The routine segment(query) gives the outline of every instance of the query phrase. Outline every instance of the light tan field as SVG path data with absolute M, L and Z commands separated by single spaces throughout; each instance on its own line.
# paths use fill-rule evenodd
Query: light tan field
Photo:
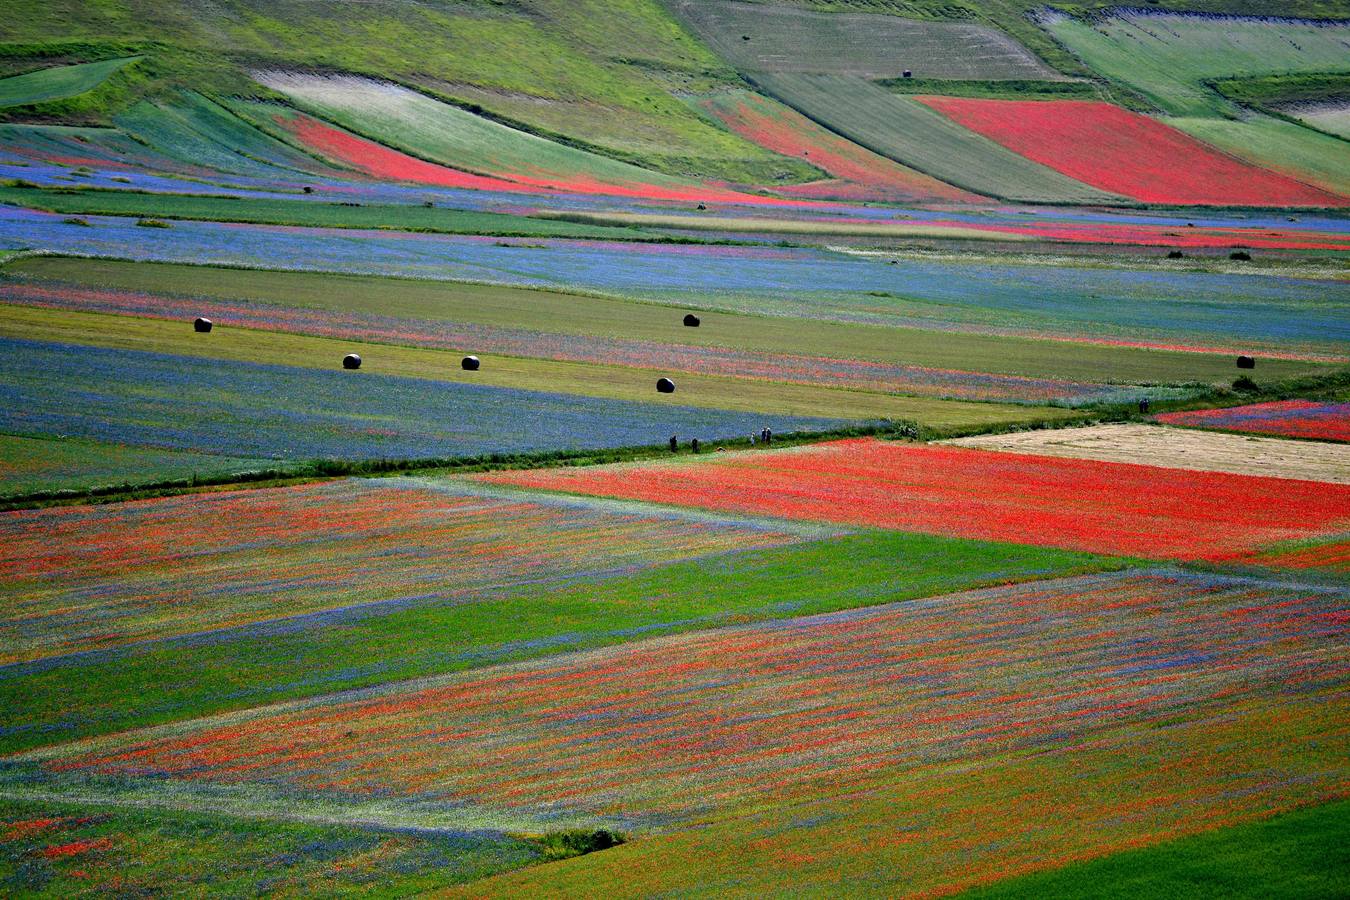
M 943 442 L 961 446 L 1020 453 L 1101 460 L 1189 469 L 1350 484 L 1350 445 L 1218 433 L 1140 424 L 1114 424 L 1089 427 L 976 436 Z

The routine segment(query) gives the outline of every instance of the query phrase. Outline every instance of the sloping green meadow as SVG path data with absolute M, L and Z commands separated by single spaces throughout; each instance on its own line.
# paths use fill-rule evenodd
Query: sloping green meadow
M 78 95 L 95 88 L 116 71 L 129 64 L 137 61 L 141 57 L 128 57 L 74 65 L 49 67 L 21 75 L 0 79 L 0 108 L 36 104 Z
M 1136 90 L 1170 114 L 1184 116 L 1222 116 L 1236 113 L 1234 105 L 1203 82 L 1209 79 L 1276 73 L 1345 71 L 1350 68 L 1346 47 L 1350 26 L 1314 22 L 1132 11 L 1088 22 L 1062 14 L 1044 17 L 1045 28 L 1093 69 Z

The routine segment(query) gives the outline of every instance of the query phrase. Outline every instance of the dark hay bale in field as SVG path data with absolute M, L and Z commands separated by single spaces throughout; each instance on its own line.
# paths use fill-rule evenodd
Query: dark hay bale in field
M 194 331 L 198 333 L 210 333 L 213 327 L 213 322 L 209 318 L 199 317 L 194 320 Z
M 312 194 L 314 191 L 314 187 L 306 185 L 302 187 L 302 192 L 305 194 Z
M 1230 260 L 1241 261 L 1251 261 L 1252 257 L 1250 253 L 1244 250 L 1235 250 L 1229 254 Z
M 1237 368 L 1242 369 L 1254 369 L 1255 365 L 1255 360 L 1252 356 L 1242 355 L 1237 357 L 1236 364 Z
M 359 369 L 362 363 L 361 357 L 356 354 L 348 354 L 343 359 L 342 364 L 344 369 L 352 370 Z
M 1167 255 L 1167 259 L 1180 259 L 1184 258 L 1184 253 L 1179 250 L 1171 250 Z
M 701 321 L 699 317 L 691 313 L 692 314 L 686 314 L 683 318 L 683 325 L 689 327 L 700 327 Z
M 908 79 L 913 77 L 911 70 L 905 69 L 902 73 L 902 77 Z
M 675 392 L 675 384 L 671 379 L 663 377 L 658 380 L 656 385 L 657 391 L 661 393 L 670 394 Z
M 467 356 L 462 359 L 461 365 L 463 370 L 470 371 L 477 371 L 480 367 L 480 360 L 475 356 Z

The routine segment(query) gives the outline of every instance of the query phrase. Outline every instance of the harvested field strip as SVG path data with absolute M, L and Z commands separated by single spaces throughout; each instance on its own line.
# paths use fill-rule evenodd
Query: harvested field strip
M 1247 557 L 1256 549 L 1276 542 L 1343 532 L 1350 523 L 1350 486 L 1085 460 L 1032 456 L 944 446 L 902 444 L 865 439 L 840 441 L 775 452 L 744 452 L 682 464 L 621 465 L 572 470 L 501 472 L 475 476 L 486 482 L 665 503 L 996 540 L 1007 540 L 1099 552 L 1189 560 L 1229 560 Z
M 880 313 L 901 300 L 862 294 L 835 306 L 811 293 L 799 307 L 778 308 L 770 302 L 727 303 L 769 315 L 700 311 L 704 324 L 696 329 L 681 326 L 683 308 L 505 286 L 309 273 L 44 257 L 17 261 L 4 268 L 0 299 L 30 305 L 147 315 L 157 308 L 190 320 L 194 302 L 220 311 L 218 325 L 246 324 L 284 331 L 287 317 L 296 316 L 295 331 L 326 334 L 311 318 L 352 325 L 346 336 L 357 337 L 367 328 L 404 333 L 395 342 L 423 343 L 418 337 L 463 333 L 465 343 L 452 346 L 474 352 L 486 333 L 469 326 L 491 327 L 496 334 L 557 334 L 657 346 L 688 346 L 704 353 L 734 351 L 921 367 L 932 372 L 976 372 L 1092 385 L 1104 376 L 1123 384 L 1231 380 L 1230 355 L 1150 351 L 1145 349 L 825 321 L 819 317 L 854 309 Z M 860 273 L 898 273 L 894 281 L 928 295 L 934 306 L 950 310 L 963 292 L 983 289 L 979 299 L 1017 308 L 1038 297 L 1069 313 L 1085 289 L 1101 295 L 1112 310 L 1139 305 L 1160 318 L 1167 314 L 1157 301 L 1163 294 L 1186 294 L 1200 307 L 1235 316 L 1240 303 L 1249 330 L 1258 317 L 1299 316 L 1334 331 L 1330 318 L 1318 318 L 1318 305 L 1330 291 L 1332 304 L 1339 302 L 1336 285 L 1284 279 L 1155 276 L 1148 279 L 1093 269 L 1042 271 L 1026 267 L 907 263 L 900 267 L 855 264 Z M 741 259 L 768 277 L 775 267 L 810 266 L 800 278 L 823 277 L 817 255 L 764 253 Z M 1291 361 L 1261 359 L 1275 378 L 1318 371 L 1319 367 Z M 652 253 L 651 273 L 692 266 L 681 253 L 663 266 L 661 253 Z M 726 264 L 716 272 L 733 272 L 734 254 L 692 257 Z M 560 339 L 559 348 L 577 346 Z
M 689 305 L 760 315 L 916 327 L 1078 338 L 1089 335 L 1133 343 L 1277 350 L 1345 356 L 1344 342 L 1350 341 L 1349 282 L 1251 274 L 1108 270 L 1072 265 L 1036 266 L 1001 261 L 851 255 L 807 248 L 696 246 L 623 242 L 532 240 L 530 246 L 481 237 L 180 222 L 167 229 L 139 228 L 129 219 L 93 219 L 89 229 L 64 224 L 58 215 L 0 206 L 0 246 L 131 260 L 406 277 L 434 281 L 476 281 L 605 292 L 681 306 Z M 1047 341 L 1014 342 L 1017 367 L 995 366 L 998 350 L 972 365 L 956 351 L 946 361 L 922 360 L 936 367 L 1032 375 L 1046 373 L 1041 354 L 1079 358 L 1078 368 L 1053 374 L 1090 381 L 1103 376 L 1080 355 L 1088 351 L 1079 340 L 1057 349 Z M 1217 357 L 1163 353 L 1133 357 L 1167 364 L 1156 381 L 1185 380 L 1198 366 L 1231 379 L 1231 366 Z M 1273 359 L 1269 377 L 1281 377 L 1313 368 Z M 1112 367 L 1111 376 L 1128 382 L 1148 377 Z
M 1337 135 L 1350 140 L 1350 102 L 1338 101 L 1290 110 L 1291 114 L 1302 121 L 1322 131 Z
M 374 345 L 354 344 L 321 353 L 323 362 L 312 368 L 0 337 L 0 429 L 10 432 L 73 437 L 163 449 L 306 461 L 321 458 L 350 460 L 419 459 L 662 445 L 672 433 L 712 441 L 752 434 L 769 423 L 779 432 L 833 430 L 855 423 L 847 420 L 690 407 L 655 392 L 654 379 L 643 377 L 643 394 L 663 400 L 644 402 L 382 374 L 344 371 L 339 362 L 352 347 L 369 354 Z M 1035 420 L 1066 416 L 1070 412 L 896 397 L 897 407 L 978 421 Z M 739 382 L 745 395 L 756 393 L 759 382 Z M 441 362 L 446 370 L 458 364 L 458 357 Z M 828 407 L 829 392 L 816 400 Z M 307 348 L 291 346 L 297 356 Z
M 951 445 L 1006 452 L 1143 464 L 1164 467 L 1350 484 L 1350 446 L 1239 436 L 1138 424 L 1115 424 L 1081 428 L 1031 431 L 963 438 L 945 442 Z
M 623 339 L 465 323 L 453 320 L 400 318 L 380 315 L 121 291 L 8 283 L 0 291 L 0 302 L 39 307 L 127 315 L 184 322 L 203 314 L 221 326 L 472 352 L 762 380 L 968 400 L 1040 403 L 1055 401 L 1071 405 L 1128 400 L 1151 394 L 1168 393 L 1168 389 L 997 374 L 859 360 L 757 352 L 648 339 Z M 537 292 L 521 299 L 545 305 L 550 297 Z M 557 301 L 584 304 L 586 299 L 557 297 Z M 386 290 L 401 290 L 403 285 L 386 285 Z
M 20 75 L 0 79 L 0 108 L 36 104 L 78 95 L 95 88 L 116 71 L 142 58 L 137 56 L 64 66 L 51 67 Z
M 821 124 L 868 149 L 941 180 L 976 193 L 1013 200 L 1077 203 L 1119 202 L 1120 195 L 1096 189 L 1029 160 L 957 124 L 914 99 L 898 96 L 860 78 L 802 75 L 756 75 L 755 82 L 762 90 Z
M 1141 820 L 1124 814 L 1134 799 L 1123 785 L 1098 773 L 1078 801 L 1098 804 L 1093 822 L 1134 821 L 1140 837 L 1159 832 L 1197 803 L 1219 818 L 1282 806 L 1345 787 L 1344 727 L 1333 725 L 1350 668 L 1346 653 L 1345 590 L 1288 587 L 1254 579 L 1160 571 L 1084 577 L 977 591 L 857 611 L 664 638 L 629 645 L 184 723 L 11 757 L 1 772 L 11 791 L 67 788 L 181 803 L 252 794 L 305 805 L 405 797 L 447 825 L 477 821 L 597 821 L 645 831 L 795 810 L 799 805 L 916 787 L 938 767 L 995 771 L 1031 754 L 1064 766 L 1090 746 L 1130 747 L 1141 753 L 1168 747 L 1162 758 L 1182 768 L 1175 799 Z M 1184 766 L 1161 723 L 1251 723 L 1233 711 L 1288 717 L 1286 730 L 1328 744 L 1321 752 L 1292 743 L 1285 777 L 1261 777 L 1259 791 L 1224 791 L 1256 774 L 1205 751 L 1209 776 L 1196 779 L 1200 760 Z M 959 778 L 947 802 L 980 805 L 984 799 Z M 942 847 L 941 829 L 913 836 Z M 1027 849 L 1016 844 L 995 859 L 1016 858 Z
M 1164 124 L 1110 104 L 1092 101 L 1021 101 L 928 96 L 919 100 L 964 126 L 1028 158 L 1085 183 L 1149 203 L 1187 205 L 1314 206 L 1318 207 L 1350 205 L 1350 199 L 1235 160 Z
M 271 72 L 258 75 L 262 84 L 287 95 L 308 110 L 358 134 L 429 160 L 479 175 L 503 179 L 536 188 L 661 200 L 775 203 L 793 203 L 673 178 L 541 138 L 497 123 L 400 86 L 352 76 L 328 76 Z
M 1350 168 L 1345 165 L 1346 142 L 1293 123 L 1260 115 L 1254 115 L 1242 120 L 1191 117 L 1168 120 L 1177 128 L 1236 157 L 1265 168 L 1320 185 L 1343 196 L 1350 196 Z
M 57 440 L 0 434 L 0 498 L 43 491 L 84 490 L 128 484 L 141 484 L 173 479 L 208 478 L 255 471 L 271 466 L 268 461 L 236 458 L 209 454 L 154 451 L 112 443 L 75 440 Z
M 1319 402 L 1303 400 L 1288 400 L 1219 409 L 1167 413 L 1157 416 L 1158 421 L 1173 425 L 1333 441 L 1350 441 L 1350 402 Z
M 321 893 L 329 897 L 367 893 L 372 882 L 395 894 L 467 882 L 539 861 L 544 854 L 534 841 L 497 834 L 440 833 L 320 824 L 303 824 L 281 818 L 238 817 L 60 801 L 0 799 L 0 845 L 7 858 L 0 866 L 8 889 L 26 897 L 121 896 L 160 894 L 169 883 L 180 893 L 202 895 L 230 892 L 252 896 L 274 893 Z
M 901 202 L 976 202 L 981 198 L 889 160 L 837 135 L 791 109 L 751 91 L 715 95 L 699 102 L 702 108 L 735 133 L 761 146 L 787 156 L 801 158 L 831 175 L 861 189 L 865 197 Z M 828 196 L 831 188 L 826 184 L 777 189 L 802 196 L 812 195 Z
M 900 16 L 814 10 L 787 5 L 744 2 L 737 0 L 680 0 L 671 7 L 711 47 L 742 71 L 855 75 L 871 79 L 901 76 L 905 70 L 913 70 L 921 78 L 995 80 L 1060 80 L 1062 76 L 1006 34 L 985 25 L 904 18 Z
M 282 383 L 312 383 L 320 395 L 339 401 L 344 392 L 359 409 L 366 402 L 405 396 L 419 384 L 447 401 L 461 387 L 460 402 L 484 401 L 501 389 L 501 403 L 521 392 L 539 392 L 539 401 L 549 408 L 564 397 L 595 398 L 601 406 L 610 401 L 636 403 L 640 421 L 664 407 L 680 407 L 676 418 L 691 427 L 704 410 L 711 438 L 758 431 L 760 426 L 730 433 L 711 428 L 714 422 L 745 421 L 745 415 L 719 415 L 718 410 L 796 418 L 811 417 L 821 421 L 915 419 L 937 425 L 1060 420 L 1078 415 L 1067 410 L 943 400 L 715 375 L 681 374 L 678 394 L 660 395 L 655 391 L 656 371 L 617 366 L 500 356 L 490 358 L 481 371 L 463 372 L 458 354 L 438 350 L 245 329 L 222 329 L 204 341 L 186 327 L 186 323 L 0 304 L 0 337 L 54 345 L 24 351 L 54 358 L 73 357 L 60 367 L 78 382 L 86 368 L 73 359 L 81 345 L 127 355 L 129 366 L 136 352 L 183 359 L 185 384 L 237 363 L 261 367 L 237 374 L 241 382 L 275 376 Z M 16 371 L 17 363 L 0 361 L 0 369 L 12 373 L 24 389 L 53 388 L 60 380 L 52 373 Z M 366 394 L 338 391 L 354 377 L 413 379 L 409 382 L 381 381 Z M 337 367 L 349 352 L 364 357 L 361 374 L 344 373 Z M 487 437 L 477 429 L 460 422 L 465 434 Z M 156 369 L 172 362 L 167 358 L 143 363 Z M 220 396 L 242 399 L 225 385 Z M 664 441 L 669 432 L 657 440 L 634 441 L 644 445 Z M 149 371 L 137 365 L 134 380 Z M 523 436 L 525 423 L 509 432 Z M 427 424 L 434 429 L 452 426 Z
M 745 520 L 621 504 L 581 504 L 580 525 L 608 514 L 616 529 L 635 535 L 646 521 L 665 522 L 678 547 L 700 539 L 733 549 L 674 561 L 662 546 L 588 547 L 578 563 L 565 563 L 555 571 L 528 571 L 514 583 L 469 585 L 438 597 L 410 582 L 411 600 L 333 606 L 310 614 L 191 634 L 100 651 L 70 654 L 0 667 L 0 701 L 23 711 L 0 736 L 0 753 L 257 705 L 700 629 L 895 602 L 966 589 L 1121 568 L 1121 561 L 1045 548 L 876 531 L 839 535 L 839 529 L 778 520 Z M 298 594 L 336 576 L 326 567 L 300 565 L 303 559 L 323 560 L 348 539 L 340 535 L 330 540 L 297 541 L 284 571 L 298 575 L 275 589 Z M 147 580 L 120 580 L 115 573 L 96 583 L 109 609 L 142 603 Z M 237 562 L 252 553 L 262 560 L 274 551 L 245 546 L 229 559 L 226 585 L 268 586 Z M 353 567 L 343 592 L 358 596 L 390 581 L 376 566 Z M 520 554 L 531 559 L 576 542 L 565 525 L 561 536 L 539 535 L 541 546 Z M 230 532 L 217 543 L 194 545 L 203 558 L 222 558 L 222 551 L 240 543 Z M 89 517 L 89 527 L 124 535 L 118 516 Z M 628 560 L 627 568 L 577 570 L 602 558 Z M 433 587 L 456 578 L 422 561 Z M 507 499 L 550 506 L 558 500 L 526 494 Z M 254 492 L 259 504 L 288 495 L 270 489 Z M 45 513 L 22 513 L 17 522 L 37 522 Z M 506 558 L 485 563 L 507 571 L 514 563 Z M 448 494 L 464 493 L 462 484 L 442 484 Z M 640 565 L 663 557 L 665 565 Z
M 181 497 L 107 506 L 75 507 L 0 515 L 0 582 L 6 599 L 0 611 L 0 665 L 313 613 L 334 607 L 381 603 L 466 602 L 527 582 L 566 582 L 592 574 L 633 570 L 698 555 L 776 546 L 799 539 L 789 532 L 703 516 L 690 518 L 654 508 L 649 515 L 599 504 L 497 496 L 440 482 L 349 479 L 332 483 Z

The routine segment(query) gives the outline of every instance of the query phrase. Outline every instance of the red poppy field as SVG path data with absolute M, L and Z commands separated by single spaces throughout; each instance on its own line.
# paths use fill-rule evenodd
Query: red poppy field
M 1244 163 L 1154 119 L 1106 103 L 1083 101 L 1023 101 L 927 96 L 920 100 L 962 125 L 1030 159 L 1092 186 L 1150 203 L 1188 205 L 1315 206 L 1350 206 L 1350 200 L 1286 176 Z
M 1350 525 L 1350 486 L 1075 459 L 1042 457 L 962 448 L 855 439 L 778 452 L 747 452 L 682 464 L 659 464 L 494 473 L 478 477 L 486 481 L 536 488 L 868 526 L 1178 560 L 1238 560 L 1271 543 L 1335 533 Z

